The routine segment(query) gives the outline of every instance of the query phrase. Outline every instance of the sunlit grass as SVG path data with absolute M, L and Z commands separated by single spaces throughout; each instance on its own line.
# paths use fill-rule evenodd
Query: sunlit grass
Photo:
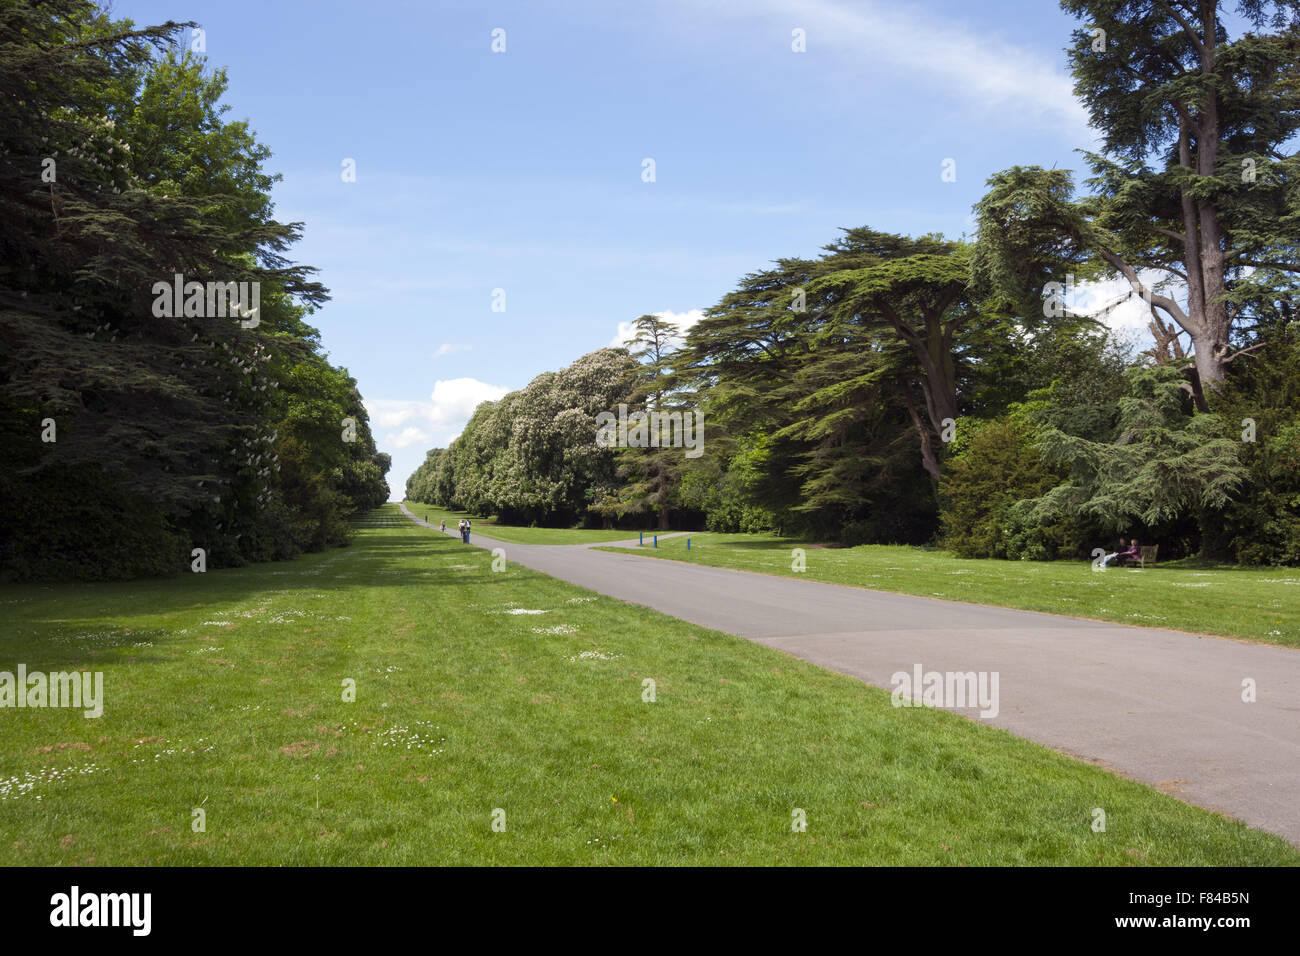
M 497 524 L 495 519 L 413 502 L 405 502 L 406 506 L 411 513 L 436 525 L 445 519 L 449 530 L 455 532 L 459 519 L 468 517 L 472 524 L 471 538 L 478 534 L 508 543 L 525 544 L 580 544 L 602 542 L 636 540 L 637 531 L 576 528 L 570 529 L 513 526 Z
M 903 546 L 822 547 L 770 535 L 692 533 L 688 552 L 685 538 L 660 539 L 658 548 L 641 547 L 637 553 L 703 564 L 925 596 L 1240 638 L 1300 648 L 1300 569 L 1209 566 L 1193 563 L 1159 564 L 1142 569 L 1111 568 L 1098 573 L 1084 560 L 1043 562 L 961 559 L 945 551 Z M 794 571 L 794 548 L 804 548 L 806 571 Z
M 411 524 L 391 505 L 362 525 L 354 546 L 283 563 L 127 583 L 0 587 L 0 670 L 97 670 L 105 673 L 105 711 L 97 721 L 70 710 L 0 710 L 0 863 L 11 864 L 1139 864 L 1298 864 L 1300 854 L 1281 840 L 950 712 L 891 708 L 888 693 L 751 643 L 598 596 L 512 564 L 494 574 L 489 553 Z M 1096 806 L 1107 812 L 1107 832 L 1090 829 Z M 791 832 L 794 810 L 806 811 L 807 832 Z M 342 700 L 347 679 L 356 680 L 356 703 Z M 496 808 L 505 811 L 505 832 L 491 828 Z M 205 811 L 205 831 L 193 829 L 196 807 Z M 647 678 L 655 681 L 655 701 L 644 701 Z

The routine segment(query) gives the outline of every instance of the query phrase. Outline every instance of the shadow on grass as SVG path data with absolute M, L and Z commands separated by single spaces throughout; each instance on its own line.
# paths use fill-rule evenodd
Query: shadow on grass
M 827 543 L 800 539 L 791 538 L 772 541 L 731 540 L 716 542 L 702 542 L 694 546 L 716 547 L 720 549 L 753 550 L 783 550 L 793 547 L 799 547 L 820 549 L 825 548 L 838 548 L 843 546 Z
M 415 529 L 424 534 L 368 532 L 346 546 L 278 562 L 123 582 L 83 582 L 0 585 L 0 604 L 4 609 L 4 623 L 0 627 L 0 669 L 21 661 L 32 669 L 47 670 L 93 662 L 163 663 L 175 659 L 170 650 L 203 634 L 190 625 L 186 636 L 162 627 L 124 627 L 106 616 L 104 609 L 114 608 L 113 616 L 158 617 L 223 610 L 261 596 L 273 598 L 279 590 L 291 594 L 363 592 L 374 587 L 390 591 L 443 591 L 451 602 L 467 586 L 495 588 L 517 585 L 520 575 L 543 575 L 515 565 L 509 574 L 492 573 L 490 552 L 418 526 L 404 516 L 390 527 Z M 238 640 L 238 628 L 211 629 L 213 640 Z M 410 567 L 411 557 L 437 559 L 427 567 Z M 478 567 L 451 567 L 472 562 Z M 146 641 L 152 647 L 136 647 Z

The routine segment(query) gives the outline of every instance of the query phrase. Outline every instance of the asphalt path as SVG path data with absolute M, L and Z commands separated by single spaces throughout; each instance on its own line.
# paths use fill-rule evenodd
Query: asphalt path
M 636 545 L 636 541 L 567 546 L 510 544 L 474 534 L 471 546 L 505 549 L 507 560 L 606 595 L 706 627 L 743 637 L 891 691 L 895 673 L 938 672 L 998 674 L 997 708 L 973 706 L 948 708 L 1153 786 L 1190 803 L 1222 812 L 1300 845 L 1300 651 L 1221 638 L 950 601 L 592 550 L 597 547 Z M 1254 681 L 1256 701 L 1243 701 L 1243 681 Z

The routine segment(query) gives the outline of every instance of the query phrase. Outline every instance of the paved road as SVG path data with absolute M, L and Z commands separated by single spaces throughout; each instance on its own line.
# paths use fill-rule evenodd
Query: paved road
M 960 712 L 1157 787 L 1188 802 L 1224 812 L 1300 845 L 1300 651 L 1018 610 L 966 604 L 592 550 L 594 546 L 538 546 L 498 542 L 474 534 L 475 546 L 505 548 L 508 560 L 607 595 L 779 649 L 806 660 L 890 690 L 892 674 L 902 671 L 998 672 L 1000 712 L 986 721 L 972 708 Z M 1249 677 L 1257 684 L 1257 702 L 1242 702 L 1242 682 Z

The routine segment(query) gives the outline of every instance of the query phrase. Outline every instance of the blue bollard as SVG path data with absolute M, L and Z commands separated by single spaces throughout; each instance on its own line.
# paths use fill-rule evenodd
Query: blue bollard
M 643 541 L 643 531 L 639 531 L 639 540 L 638 542 L 639 546 L 642 546 L 644 542 Z
M 653 538 L 653 547 L 657 549 L 657 533 Z
M 690 538 L 688 537 L 686 541 L 686 548 L 689 552 L 690 548 Z

